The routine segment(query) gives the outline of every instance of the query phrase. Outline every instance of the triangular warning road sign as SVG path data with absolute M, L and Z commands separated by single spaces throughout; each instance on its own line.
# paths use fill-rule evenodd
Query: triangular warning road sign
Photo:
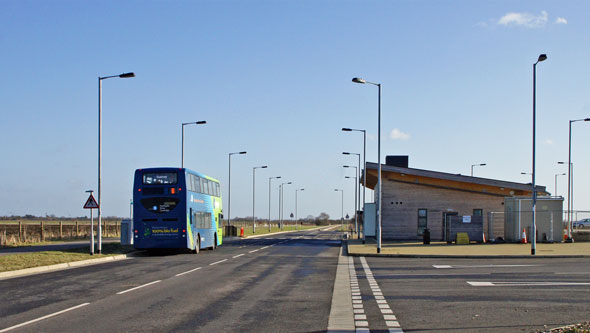
M 83 208 L 86 209 L 90 209 L 99 208 L 99 206 L 92 194 L 91 193 L 85 204 Z

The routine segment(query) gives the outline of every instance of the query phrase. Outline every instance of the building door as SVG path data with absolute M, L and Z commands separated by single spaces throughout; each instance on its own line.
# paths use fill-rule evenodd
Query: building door
M 443 212 L 442 226 L 443 234 L 443 241 L 447 241 L 447 243 L 451 243 L 452 241 L 451 236 L 450 238 L 451 233 L 450 226 L 451 228 L 450 217 L 452 216 L 456 216 L 459 214 L 456 212 Z

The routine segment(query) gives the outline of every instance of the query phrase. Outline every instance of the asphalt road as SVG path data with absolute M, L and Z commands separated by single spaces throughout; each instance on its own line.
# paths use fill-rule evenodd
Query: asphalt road
M 150 256 L 146 254 L 127 260 L 0 281 L 0 330 L 23 324 L 10 331 L 18 332 L 103 332 L 107 331 L 214 332 L 228 331 L 285 332 L 301 332 L 324 331 L 327 327 L 340 243 L 340 234 L 335 232 L 305 231 L 229 243 L 213 251 L 203 251 L 199 254 L 179 253 Z
M 498 259 L 492 260 L 448 259 L 364 258 L 355 257 L 354 263 L 369 329 L 375 331 L 390 329 L 379 308 L 373 290 L 376 285 L 403 332 L 531 332 L 545 327 L 553 328 L 590 320 L 590 259 Z M 369 286 L 371 274 L 376 284 Z M 362 266 L 363 259 L 369 271 Z

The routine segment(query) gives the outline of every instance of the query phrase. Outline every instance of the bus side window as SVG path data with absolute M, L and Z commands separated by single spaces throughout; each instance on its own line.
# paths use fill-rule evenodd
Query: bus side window
M 200 185 L 201 190 L 200 192 L 204 194 L 206 193 L 206 189 L 207 183 L 206 185 L 207 180 L 202 178 L 200 179 L 200 183 L 201 187 Z
M 194 186 L 195 192 L 201 192 L 201 182 L 199 181 L 199 177 L 195 176 L 194 181 L 195 182 Z
M 191 207 L 190 209 L 190 216 L 189 214 L 190 218 L 190 224 L 193 225 L 193 211 Z

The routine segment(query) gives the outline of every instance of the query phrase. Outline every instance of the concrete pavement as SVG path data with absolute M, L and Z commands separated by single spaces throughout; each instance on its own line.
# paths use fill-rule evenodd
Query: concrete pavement
M 431 242 L 431 244 L 425 245 L 420 241 L 412 241 L 400 242 L 386 241 L 382 242 L 381 254 L 377 254 L 375 240 L 366 239 L 366 244 L 362 244 L 362 240 L 352 239 L 348 241 L 348 254 L 352 256 L 372 256 L 395 257 L 414 257 L 435 258 L 440 257 L 463 258 L 528 258 L 533 257 L 531 254 L 531 244 L 515 244 L 511 243 L 495 244 L 474 244 L 464 245 L 448 244 L 445 242 Z M 541 257 L 555 258 L 564 257 L 590 257 L 590 242 L 580 242 L 576 243 L 536 243 L 536 257 Z

